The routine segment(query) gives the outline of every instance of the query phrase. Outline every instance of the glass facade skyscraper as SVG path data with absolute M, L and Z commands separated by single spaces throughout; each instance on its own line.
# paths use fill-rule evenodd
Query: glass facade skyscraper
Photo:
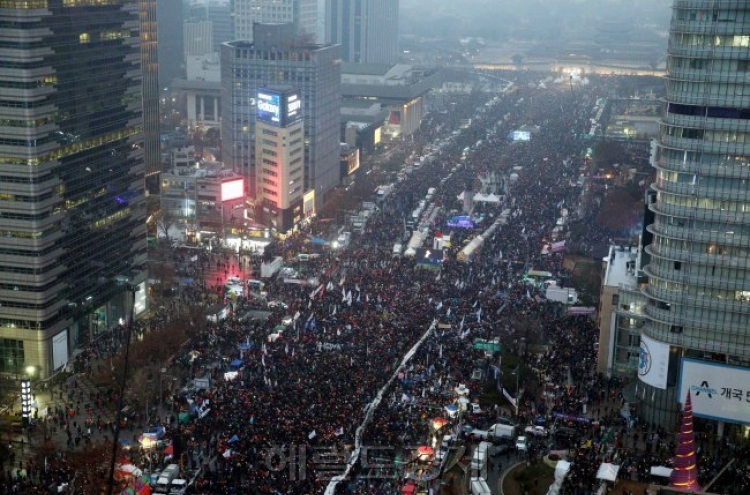
M 156 176 L 161 170 L 160 135 L 159 94 L 157 38 L 157 11 L 156 6 L 157 0 L 139 0 L 140 10 L 140 35 L 142 59 L 143 103 L 144 157 L 146 176 Z M 152 186 L 158 187 L 157 181 L 152 179 Z
M 145 281 L 146 237 L 145 223 L 141 48 L 139 15 L 140 6 L 137 0 L 0 0 L 0 39 L 4 48 L 0 53 L 0 268 L 0 372 L 17 373 L 32 364 L 43 377 L 64 364 L 73 347 L 81 345 L 109 327 L 130 316 L 132 295 L 125 293 L 122 282 L 137 285 Z
M 648 263 L 643 267 L 649 283 L 643 290 L 647 300 L 644 312 L 647 319 L 643 334 L 669 346 L 669 364 L 664 388 L 646 386 L 637 394 L 647 421 L 672 426 L 679 418 L 679 402 L 686 400 L 678 392 L 683 358 L 689 357 L 725 365 L 750 366 L 750 3 L 735 1 L 675 0 L 670 30 L 667 70 L 667 95 L 663 106 L 660 138 L 653 161 L 657 173 L 649 206 L 654 215 L 654 222 L 646 228 L 654 237 L 645 250 Z

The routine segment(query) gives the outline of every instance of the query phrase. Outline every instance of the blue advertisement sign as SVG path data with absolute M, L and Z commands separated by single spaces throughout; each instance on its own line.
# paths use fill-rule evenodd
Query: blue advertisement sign
M 257 120 L 274 126 L 285 127 L 292 123 L 302 119 L 302 102 L 299 93 L 293 90 L 275 90 L 262 88 L 258 90 L 256 97 L 256 116 Z
M 281 98 L 279 94 L 268 91 L 261 91 L 257 93 L 256 104 L 257 111 L 256 116 L 257 120 L 275 125 L 280 125 L 281 107 Z

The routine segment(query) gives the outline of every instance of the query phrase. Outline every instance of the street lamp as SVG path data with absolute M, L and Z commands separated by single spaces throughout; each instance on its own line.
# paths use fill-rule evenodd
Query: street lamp
M 22 422 L 22 426 L 25 428 L 29 426 L 31 410 L 31 382 L 29 377 L 25 377 L 21 379 L 21 402 Z
M 111 495 L 114 488 L 114 476 L 121 425 L 124 394 L 126 387 L 129 363 L 129 355 L 133 324 L 134 320 L 135 298 L 136 293 L 139 289 L 139 287 L 126 282 L 126 277 L 117 276 L 115 280 L 117 284 L 123 286 L 131 295 L 130 319 L 129 319 L 126 330 L 126 338 L 123 370 L 118 392 L 119 392 L 116 411 L 112 449 L 106 495 Z

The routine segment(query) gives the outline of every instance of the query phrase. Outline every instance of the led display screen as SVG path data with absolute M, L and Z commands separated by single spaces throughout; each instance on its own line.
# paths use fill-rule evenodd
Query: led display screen
M 221 183 L 221 200 L 226 201 L 230 200 L 237 199 L 244 197 L 244 179 L 240 179 L 242 178 Z

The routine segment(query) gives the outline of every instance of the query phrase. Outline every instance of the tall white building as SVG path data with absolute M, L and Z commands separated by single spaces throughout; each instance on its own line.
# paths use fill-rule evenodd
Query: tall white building
M 286 90 L 259 89 L 256 98 L 255 158 L 256 166 L 256 217 L 266 224 L 280 231 L 288 231 L 303 218 L 304 174 L 304 140 L 301 99 L 298 91 Z
M 313 43 L 321 41 L 322 35 L 319 31 L 318 24 L 318 9 L 319 0 L 234 0 L 233 7 L 234 31 L 234 38 L 238 40 L 253 41 L 253 23 L 280 24 L 291 23 L 295 24 L 296 29 L 299 34 L 308 36 Z

